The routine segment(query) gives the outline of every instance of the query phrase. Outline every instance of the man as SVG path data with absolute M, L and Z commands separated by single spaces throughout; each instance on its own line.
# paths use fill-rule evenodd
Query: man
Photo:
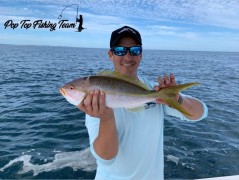
M 139 180 L 140 179 L 163 179 L 164 156 L 163 155 L 163 132 L 164 114 L 175 116 L 185 120 L 201 120 L 207 116 L 207 108 L 205 104 L 194 98 L 181 94 L 179 94 L 175 97 L 181 104 L 192 116 L 187 116 L 170 107 L 159 99 L 154 103 L 146 104 L 144 109 L 137 112 L 132 112 L 123 108 L 113 109 L 106 107 L 105 98 L 105 94 L 96 89 L 89 94 L 85 98 L 78 107 L 78 108 L 86 113 L 86 125 L 89 134 L 91 151 L 97 161 L 97 168 L 96 179 L 122 180 L 131 179 Z M 162 88 L 176 85 L 176 81 L 173 73 L 169 76 L 166 75 L 162 78 L 158 78 L 158 83 L 156 86 L 144 78 L 137 76 L 138 69 L 142 56 L 142 40 L 139 32 L 131 27 L 125 26 L 112 32 L 110 43 L 110 50 L 108 53 L 110 59 L 114 65 L 115 71 L 120 73 L 142 81 L 150 88 L 158 91 Z

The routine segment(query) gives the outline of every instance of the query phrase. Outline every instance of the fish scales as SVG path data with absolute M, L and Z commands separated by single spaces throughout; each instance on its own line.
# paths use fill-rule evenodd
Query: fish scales
M 151 92 L 141 87 L 126 81 L 122 80 L 116 79 L 113 77 L 95 76 L 91 76 L 89 79 L 89 85 L 88 83 L 89 91 L 98 89 L 104 91 L 105 93 L 116 94 L 124 94 L 129 96 L 132 95 L 144 96 L 150 93 L 148 92 Z

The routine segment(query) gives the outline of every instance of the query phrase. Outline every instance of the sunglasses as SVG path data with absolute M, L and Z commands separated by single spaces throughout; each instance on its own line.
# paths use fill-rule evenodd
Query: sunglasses
M 130 55 L 135 56 L 139 55 L 142 51 L 142 47 L 140 46 L 125 47 L 123 46 L 116 46 L 112 48 L 111 49 L 115 55 L 119 56 L 123 56 L 126 55 L 127 51 L 129 51 Z

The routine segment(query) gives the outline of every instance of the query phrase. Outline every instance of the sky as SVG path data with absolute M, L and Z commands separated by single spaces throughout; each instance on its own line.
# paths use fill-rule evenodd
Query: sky
M 144 49 L 171 50 L 215 51 L 239 52 L 239 0 L 129 0 L 125 1 L 121 0 L 28 0 L 0 0 L 0 44 L 33 45 L 62 46 L 78 47 L 101 48 L 109 48 L 110 35 L 112 31 L 125 25 L 131 26 L 136 29 L 141 33 Z M 82 14 L 84 20 L 83 25 L 86 29 L 80 32 L 76 32 L 78 25 L 75 20 L 77 15 L 77 6 L 78 8 L 78 15 Z M 59 23 L 60 20 L 66 20 L 70 28 L 63 28 Z M 46 24 L 55 26 L 55 30 L 51 31 L 51 27 L 46 27 Z M 62 19 L 58 18 L 62 11 Z M 39 19 L 42 23 L 42 29 L 41 26 Z M 75 28 L 71 26 L 75 24 Z

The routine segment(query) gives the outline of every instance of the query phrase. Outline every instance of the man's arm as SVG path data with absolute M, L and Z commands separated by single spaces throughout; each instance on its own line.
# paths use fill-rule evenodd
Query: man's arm
M 188 119 L 195 120 L 199 119 L 203 114 L 203 104 L 202 106 L 201 102 L 196 99 L 186 97 L 182 97 L 182 104 L 181 104 L 184 109 L 192 115 L 193 116 L 189 116 L 184 114 Z
M 79 109 L 89 115 L 93 117 L 96 117 L 100 119 L 99 132 L 99 133 L 93 144 L 94 149 L 97 154 L 97 155 L 103 159 L 108 160 L 112 159 L 117 155 L 118 151 L 118 136 L 115 121 L 113 109 L 106 107 L 105 99 L 105 95 L 104 93 L 99 91 L 100 90 L 96 90 L 87 95 L 83 101 L 78 106 Z
M 182 97 L 181 104 L 184 109 L 190 114 L 191 114 L 191 116 L 185 115 L 188 119 L 195 120 L 200 118 L 203 114 L 203 106 L 199 100 L 187 97 Z M 154 90 L 158 91 L 163 88 L 171 86 L 173 86 L 177 85 L 176 82 L 175 78 L 173 74 L 169 75 L 171 76 L 164 75 L 164 77 L 162 78 L 159 77 L 158 80 L 159 85 L 154 88 Z M 157 103 L 166 104 L 165 102 L 160 99 L 157 99 Z M 176 100 L 178 100 L 180 95 L 178 93 L 175 97 Z

